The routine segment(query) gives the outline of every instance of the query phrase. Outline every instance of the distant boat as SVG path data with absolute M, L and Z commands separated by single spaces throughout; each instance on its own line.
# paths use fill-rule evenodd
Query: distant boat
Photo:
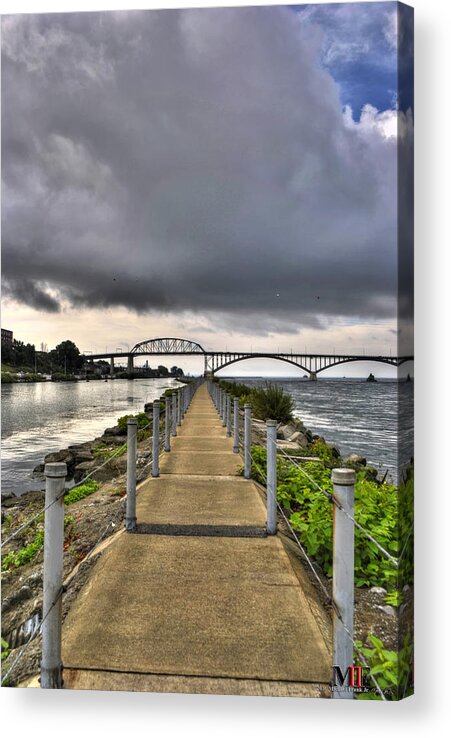
M 406 378 L 406 382 L 411 382 L 411 378 L 409 373 Z
M 370 373 L 366 381 L 369 382 L 375 382 L 377 381 L 375 377 L 372 373 Z

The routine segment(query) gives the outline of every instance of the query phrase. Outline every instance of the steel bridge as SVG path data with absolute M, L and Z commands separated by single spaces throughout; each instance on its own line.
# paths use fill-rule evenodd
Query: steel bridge
M 306 372 L 311 379 L 315 380 L 320 372 L 335 366 L 352 362 L 365 361 L 372 361 L 398 367 L 409 360 L 413 360 L 413 356 L 403 356 L 399 357 L 378 355 L 357 354 L 339 354 L 333 353 L 321 354 L 282 352 L 211 351 L 203 348 L 199 343 L 187 339 L 177 338 L 153 338 L 138 343 L 128 352 L 109 352 L 85 356 L 86 361 L 92 361 L 101 359 L 110 361 L 111 371 L 113 373 L 115 359 L 127 357 L 127 369 L 129 373 L 133 372 L 134 361 L 135 357 L 152 355 L 157 356 L 203 356 L 204 362 L 204 376 L 213 375 L 218 371 L 235 363 L 248 359 L 274 359 L 286 362 Z

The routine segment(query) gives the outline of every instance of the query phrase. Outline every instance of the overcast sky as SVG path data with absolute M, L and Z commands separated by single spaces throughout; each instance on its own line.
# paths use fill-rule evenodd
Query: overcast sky
M 69 337 L 83 350 L 99 351 L 131 348 L 137 342 L 157 335 L 191 338 L 212 349 L 233 349 L 397 353 L 397 306 L 398 288 L 396 188 L 397 145 L 411 145 L 411 101 L 398 96 L 396 51 L 399 37 L 396 2 L 315 6 L 116 12 L 2 17 L 2 218 L 3 326 L 13 330 L 17 338 L 50 347 Z

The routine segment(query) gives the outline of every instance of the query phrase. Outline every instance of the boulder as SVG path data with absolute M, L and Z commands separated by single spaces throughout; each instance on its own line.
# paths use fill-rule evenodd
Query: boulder
M 372 586 L 369 591 L 374 594 L 381 596 L 383 596 L 387 594 L 387 590 L 382 587 L 376 586 Z
M 362 456 L 358 454 L 354 453 L 352 454 L 351 454 L 345 459 L 345 463 L 356 465 L 366 466 L 366 459 Z
M 300 431 L 296 431 L 291 437 L 288 438 L 289 442 L 295 442 L 299 446 L 302 448 L 307 448 L 308 444 L 308 440 L 306 434 Z
M 88 474 L 95 468 L 95 460 L 85 461 L 77 465 L 74 470 L 73 477 L 75 483 L 79 482 Z
M 62 449 L 56 452 L 52 452 L 48 454 L 44 457 L 44 464 L 50 463 L 63 462 L 67 462 L 68 458 L 73 456 L 70 450 L 66 448 L 67 449 Z
M 106 428 L 104 431 L 104 435 L 107 436 L 115 436 L 120 435 L 123 433 L 122 432 L 118 426 L 113 426 L 115 427 Z
M 292 436 L 296 429 L 293 423 L 289 423 L 284 425 L 280 425 L 277 429 L 277 438 L 284 440 L 288 440 Z
M 287 450 L 297 450 L 299 447 L 297 443 L 283 440 L 278 440 L 277 443 L 277 448 Z
M 389 605 L 377 605 L 376 607 L 387 615 L 392 617 L 396 617 L 397 616 L 397 612 L 395 608 L 393 606 Z

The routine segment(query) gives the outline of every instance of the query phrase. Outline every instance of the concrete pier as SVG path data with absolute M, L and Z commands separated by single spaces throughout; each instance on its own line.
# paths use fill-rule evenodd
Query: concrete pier
M 234 439 L 228 437 L 204 383 L 197 391 L 171 444 L 171 452 L 160 455 L 160 476 L 146 480 L 138 489 L 136 505 L 137 532 L 120 534 L 97 560 L 88 583 L 82 588 L 63 625 L 64 689 L 83 689 L 329 697 L 332 666 L 330 634 L 305 573 L 281 534 L 267 536 L 265 494 L 255 481 L 242 477 L 243 457 L 233 451 Z

